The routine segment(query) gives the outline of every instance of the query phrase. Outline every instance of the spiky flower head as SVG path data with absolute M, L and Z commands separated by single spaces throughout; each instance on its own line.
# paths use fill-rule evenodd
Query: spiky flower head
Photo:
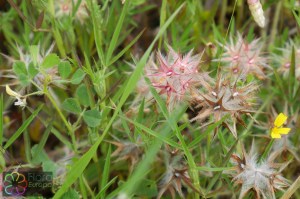
M 223 44 L 219 44 L 222 48 L 224 47 L 223 53 L 221 58 L 214 61 L 220 61 L 225 63 L 225 69 L 232 75 L 236 76 L 240 76 L 241 78 L 245 78 L 248 74 L 252 74 L 256 76 L 261 79 L 266 77 L 263 70 L 268 67 L 267 61 L 266 57 L 262 56 L 262 43 L 258 38 L 248 43 L 239 33 L 235 41 L 231 36 L 229 42 L 224 45 Z
M 181 198 L 185 198 L 183 193 L 182 190 L 183 185 L 189 187 L 195 191 L 199 192 L 193 185 L 188 172 L 188 167 L 184 159 L 182 154 L 177 150 L 171 150 L 167 145 L 165 153 L 166 159 L 165 157 L 166 163 L 166 170 L 160 182 L 159 183 L 159 189 L 160 189 L 157 197 L 158 199 L 162 198 L 164 194 L 168 193 L 172 195 L 170 196 L 175 199 L 176 197 L 176 192 Z
M 198 72 L 198 67 L 202 56 L 198 54 L 193 56 L 192 54 L 192 50 L 185 55 L 176 52 L 170 47 L 168 48 L 169 52 L 165 57 L 161 52 L 157 52 L 156 61 L 152 55 L 145 68 L 146 72 L 146 75 L 150 80 L 152 84 L 160 94 L 166 98 L 167 104 L 169 109 L 173 108 L 177 104 L 183 101 L 188 94 L 192 93 L 194 88 L 204 79 L 205 75 Z
M 201 109 L 197 116 L 191 120 L 206 121 L 211 115 L 213 122 L 217 122 L 227 115 L 231 115 L 223 123 L 237 139 L 237 135 L 236 124 L 239 123 L 245 125 L 241 117 L 244 114 L 248 114 L 254 111 L 253 107 L 255 99 L 255 92 L 259 87 L 254 83 L 244 84 L 236 81 L 232 83 L 230 79 L 223 78 L 219 75 L 217 79 L 214 83 L 206 83 L 206 82 L 202 84 L 203 89 L 200 90 L 198 95 L 193 98 L 193 103 L 196 107 Z
M 237 155 L 232 155 L 232 158 L 236 164 L 235 174 L 233 180 L 236 185 L 241 185 L 241 189 L 239 198 L 241 199 L 244 198 L 249 191 L 254 191 L 256 198 L 260 199 L 262 195 L 263 199 L 275 199 L 275 190 L 279 190 L 284 191 L 285 187 L 289 186 L 288 182 L 285 178 L 280 175 L 281 171 L 288 165 L 288 163 L 281 165 L 279 169 L 277 164 L 275 164 L 274 161 L 276 154 L 271 154 L 268 159 L 269 160 L 258 161 L 257 155 L 255 153 L 253 146 L 249 154 L 246 153 L 244 149 L 243 150 L 242 159 Z
M 300 60 L 299 62 L 300 54 L 300 48 L 297 46 L 291 41 L 290 41 L 286 43 L 284 48 L 282 48 L 278 49 L 282 52 L 282 55 L 274 55 L 274 57 L 276 61 L 279 65 L 279 70 L 278 68 L 279 73 L 283 74 L 284 79 L 285 78 L 288 78 L 290 70 L 291 65 L 291 61 L 292 51 L 293 45 L 295 48 L 295 74 L 296 78 L 300 81 Z
M 132 171 L 135 165 L 139 160 L 142 156 L 143 152 L 143 146 L 142 148 L 143 143 L 142 143 L 141 139 L 137 138 L 136 142 L 133 142 L 129 140 L 125 139 L 126 140 L 121 140 L 115 137 L 116 141 L 110 141 L 110 143 L 111 143 L 117 147 L 115 151 L 111 154 L 111 157 L 115 157 L 116 158 L 115 162 L 124 161 L 122 160 L 129 161 L 130 163 L 130 171 Z

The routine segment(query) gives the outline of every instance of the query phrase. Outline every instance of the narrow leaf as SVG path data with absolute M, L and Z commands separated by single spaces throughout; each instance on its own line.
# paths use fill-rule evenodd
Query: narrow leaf
M 44 18 L 44 11 L 42 11 L 39 16 L 36 22 L 36 29 L 39 29 L 41 26 L 43 22 Z
M 115 28 L 115 30 L 109 46 L 106 57 L 106 66 L 109 63 L 112 56 L 114 50 L 115 50 L 121 30 L 122 26 L 124 23 L 124 21 L 126 14 L 128 11 L 130 1 L 125 1 L 125 3 L 123 7 L 122 11 L 117 24 Z
M 110 168 L 111 156 L 111 146 L 110 144 L 108 150 L 105 160 L 105 165 L 104 163 L 103 173 L 101 181 L 101 187 L 105 187 L 107 184 L 109 177 Z M 100 195 L 103 199 L 105 198 L 105 189 Z
M 29 125 L 32 121 L 38 114 L 42 108 L 43 106 L 44 105 L 40 105 L 30 116 L 21 126 L 12 136 L 6 143 L 4 147 L 2 148 L 6 149 L 16 140 Z

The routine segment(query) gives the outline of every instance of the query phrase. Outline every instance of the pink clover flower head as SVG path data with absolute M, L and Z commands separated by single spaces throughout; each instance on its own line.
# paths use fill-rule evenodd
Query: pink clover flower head
M 233 75 L 239 76 L 243 78 L 249 74 L 253 74 L 259 78 L 262 79 L 266 77 L 264 73 L 264 68 L 269 68 L 266 57 L 262 56 L 262 44 L 258 38 L 250 42 L 245 41 L 239 33 L 236 41 L 231 37 L 228 43 L 224 45 L 220 43 L 220 46 L 224 47 L 224 51 L 222 57 L 216 61 L 220 61 L 226 64 L 225 66 L 227 70 Z
M 168 48 L 169 52 L 165 57 L 161 52 L 157 52 L 156 61 L 152 55 L 148 62 L 145 70 L 146 75 L 150 80 L 152 84 L 156 89 L 159 94 L 166 98 L 167 102 L 168 108 L 171 109 L 178 103 L 183 101 L 188 94 L 203 80 L 204 75 L 198 72 L 198 67 L 200 63 L 201 55 L 198 54 L 193 56 L 192 54 L 192 50 L 185 55 L 176 52 L 169 46 Z

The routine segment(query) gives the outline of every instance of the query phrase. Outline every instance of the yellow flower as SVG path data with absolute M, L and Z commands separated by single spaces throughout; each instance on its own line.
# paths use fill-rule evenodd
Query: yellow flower
M 14 104 L 15 106 L 19 106 L 24 108 L 27 104 L 26 101 L 26 97 L 25 97 L 14 91 L 7 85 L 6 86 L 6 93 L 11 96 L 17 99 L 17 100 Z
M 274 138 L 281 138 L 281 134 L 288 134 L 291 129 L 289 128 L 284 128 L 282 127 L 284 123 L 287 119 L 287 116 L 282 113 L 280 113 L 276 118 L 274 122 L 274 126 L 271 131 L 271 137 Z

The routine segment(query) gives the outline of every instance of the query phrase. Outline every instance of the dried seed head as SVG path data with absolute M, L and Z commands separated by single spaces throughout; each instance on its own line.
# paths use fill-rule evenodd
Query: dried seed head
M 255 94 L 258 86 L 252 83 L 245 85 L 239 85 L 237 82 L 231 83 L 229 79 L 225 79 L 221 77 L 218 77 L 217 81 L 212 83 L 203 83 L 202 86 L 203 88 L 199 91 L 198 96 L 194 98 L 192 103 L 197 107 L 201 107 L 201 109 L 197 116 L 191 120 L 205 121 L 213 114 L 213 122 L 216 122 L 220 120 L 226 115 L 231 115 L 231 117 L 225 120 L 224 124 L 232 133 L 237 138 L 236 123 L 244 124 L 241 118 L 241 115 L 253 112 L 253 102 L 255 99 Z
M 171 150 L 169 146 L 166 146 L 166 150 L 164 154 L 166 157 L 165 156 L 166 164 L 166 170 L 163 175 L 161 180 L 159 183 L 159 189 L 160 189 L 157 197 L 158 199 L 162 198 L 164 194 L 169 193 L 171 194 L 172 198 L 176 198 L 176 192 L 178 193 L 181 198 L 185 198 L 182 189 L 183 186 L 189 187 L 195 191 L 199 191 L 193 186 L 193 184 L 188 173 L 188 168 L 184 158 L 182 154 L 178 151 L 174 152 L 175 151 Z
M 252 148 L 250 154 L 246 154 L 245 150 L 243 150 L 243 155 L 241 159 L 238 155 L 233 155 L 232 158 L 236 164 L 236 172 L 232 175 L 234 176 L 233 180 L 236 185 L 241 185 L 241 190 L 239 198 L 244 198 L 249 191 L 253 190 L 258 198 L 261 196 L 266 199 L 275 198 L 274 190 L 283 190 L 283 188 L 289 186 L 288 181 L 279 174 L 288 164 L 281 165 L 283 166 L 278 170 L 273 161 L 272 153 L 268 161 L 258 162 L 257 157 Z
M 111 141 L 109 142 L 116 146 L 117 146 L 117 148 L 111 155 L 112 157 L 116 157 L 115 163 L 116 162 L 117 162 L 125 160 L 130 161 L 130 171 L 132 171 L 132 170 L 135 165 L 139 160 L 141 157 L 143 153 L 143 149 L 142 144 L 140 139 L 137 139 L 136 143 L 132 143 L 131 141 L 127 140 L 120 140 L 116 138 L 118 140 L 116 141 Z

